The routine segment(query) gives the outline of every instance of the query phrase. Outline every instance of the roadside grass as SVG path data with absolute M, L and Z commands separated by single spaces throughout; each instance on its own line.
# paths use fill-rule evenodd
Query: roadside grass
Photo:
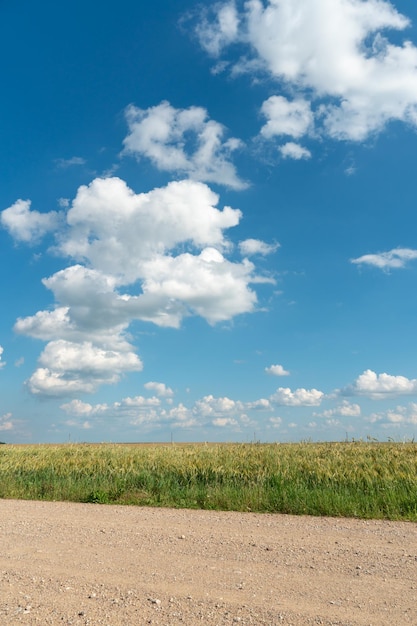
M 261 444 L 169 444 L 163 445 L 99 444 L 27 445 L 5 445 L 0 447 L 0 498 L 71 501 L 96 503 L 281 513 L 417 521 L 417 443 L 387 443 L 343 442 L 337 443 Z

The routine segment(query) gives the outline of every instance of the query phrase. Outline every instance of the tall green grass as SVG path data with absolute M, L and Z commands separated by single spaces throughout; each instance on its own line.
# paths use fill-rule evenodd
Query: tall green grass
M 417 521 L 417 444 L 347 442 L 343 443 L 261 444 L 173 444 L 167 445 L 84 444 L 0 446 L 0 498 L 34 499 L 212 509 L 389 519 Z

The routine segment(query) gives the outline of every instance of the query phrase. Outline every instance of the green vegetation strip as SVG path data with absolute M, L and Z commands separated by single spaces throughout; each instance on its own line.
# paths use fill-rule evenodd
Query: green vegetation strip
M 336 516 L 417 521 L 417 444 L 347 442 L 343 443 L 257 444 L 193 444 L 141 445 L 113 444 L 5 445 L 0 447 L 0 498 L 32 499 L 209 509 Z

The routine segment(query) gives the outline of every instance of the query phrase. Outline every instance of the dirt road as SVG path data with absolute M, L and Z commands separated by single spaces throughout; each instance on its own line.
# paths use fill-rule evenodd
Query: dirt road
M 79 504 L 0 500 L 0 624 L 54 624 L 128 626 L 151 624 L 167 626 L 224 625 L 300 625 L 315 624 L 353 626 L 417 626 L 417 524 L 343 519 L 231 513 Z

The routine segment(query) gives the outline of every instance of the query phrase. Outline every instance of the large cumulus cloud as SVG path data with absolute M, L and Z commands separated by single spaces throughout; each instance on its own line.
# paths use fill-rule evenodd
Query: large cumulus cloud
M 39 366 L 27 383 L 33 394 L 55 396 L 85 392 L 94 392 L 99 385 L 116 383 L 125 372 L 139 371 L 142 367 L 128 332 L 131 321 L 138 320 L 166 327 L 179 327 L 185 316 L 198 315 L 211 324 L 232 319 L 236 315 L 252 312 L 256 309 L 257 297 L 250 283 L 271 282 L 271 278 L 257 275 L 254 264 L 244 256 L 239 260 L 229 260 L 228 255 L 234 248 L 226 233 L 240 222 L 241 212 L 228 206 L 218 209 L 218 196 L 204 183 L 191 180 L 176 181 L 144 193 L 136 193 L 120 178 L 95 178 L 90 184 L 80 187 L 68 211 L 41 214 L 30 209 L 30 202 L 25 203 L 17 221 L 10 222 L 10 216 L 15 214 L 15 205 L 3 212 L 2 217 L 15 239 L 31 243 L 55 224 L 53 253 L 71 261 L 66 267 L 43 279 L 44 286 L 53 293 L 55 306 L 18 319 L 15 326 L 16 331 L 48 342 L 39 359 Z M 268 248 L 267 244 L 258 241 L 258 246 Z

